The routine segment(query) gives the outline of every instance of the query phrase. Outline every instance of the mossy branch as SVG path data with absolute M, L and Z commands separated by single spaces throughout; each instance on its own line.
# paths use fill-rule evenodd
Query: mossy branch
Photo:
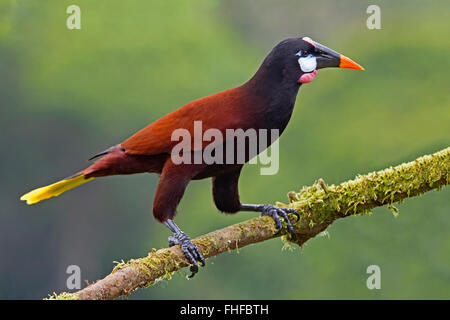
M 408 163 L 364 175 L 338 185 L 326 185 L 322 179 L 312 186 L 303 188 L 299 193 L 289 192 L 289 206 L 278 202 L 277 205 L 294 208 L 300 213 L 300 219 L 294 223 L 295 231 L 297 238 L 293 241 L 301 246 L 309 239 L 324 231 L 336 219 L 370 212 L 373 208 L 386 205 L 397 215 L 397 209 L 392 205 L 407 198 L 417 196 L 434 189 L 439 189 L 449 184 L 450 180 L 450 147 L 433 154 L 424 156 Z M 51 296 L 50 299 L 112 299 L 131 294 L 135 289 L 147 287 L 155 283 L 159 279 L 170 279 L 172 273 L 189 265 L 178 245 L 174 247 L 154 250 L 145 257 L 118 264 L 111 274 L 79 291 L 74 293 L 64 293 Z M 257 217 L 207 234 L 193 240 L 206 259 L 218 254 L 277 237 L 275 224 L 270 217 Z

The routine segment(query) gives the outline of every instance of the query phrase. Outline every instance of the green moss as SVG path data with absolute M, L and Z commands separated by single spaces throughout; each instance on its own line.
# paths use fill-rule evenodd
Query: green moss
M 298 193 L 288 192 L 289 205 L 277 203 L 278 206 L 295 208 L 300 214 L 300 218 L 296 225 L 296 229 L 303 233 L 307 228 L 312 229 L 318 226 L 328 224 L 338 218 L 351 215 L 371 213 L 372 208 L 383 205 L 388 205 L 394 216 L 398 216 L 399 211 L 392 203 L 401 202 L 406 198 L 420 195 L 432 189 L 439 189 L 444 185 L 449 184 L 450 170 L 450 147 L 434 154 L 424 156 L 408 163 L 364 175 L 358 175 L 355 179 L 337 185 L 326 185 L 323 179 L 319 179 L 314 185 L 302 188 Z M 301 243 L 301 240 L 296 240 L 295 243 Z
M 120 262 L 116 261 L 113 261 L 113 264 L 115 264 L 115 266 L 112 271 L 111 273 L 113 273 L 125 267 L 126 265 L 127 267 L 127 263 L 122 259 Z
M 47 298 L 44 298 L 44 300 L 79 300 L 78 296 L 77 295 L 65 292 L 63 292 L 60 294 L 59 295 L 54 292 L 54 293 Z

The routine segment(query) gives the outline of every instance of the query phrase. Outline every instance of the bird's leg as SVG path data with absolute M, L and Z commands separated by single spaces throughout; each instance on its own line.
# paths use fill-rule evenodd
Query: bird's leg
M 171 219 L 169 219 L 163 223 L 173 232 L 173 235 L 168 238 L 169 246 L 180 245 L 181 249 L 185 256 L 191 264 L 190 270 L 192 274 L 187 278 L 192 278 L 198 271 L 198 266 L 197 261 L 199 261 L 201 266 L 205 266 L 205 260 L 203 256 L 196 245 L 192 243 L 190 238 L 183 232 L 180 229 Z
M 283 208 L 272 205 L 266 204 L 257 205 L 251 204 L 241 204 L 240 211 L 250 211 L 261 212 L 261 216 L 271 216 L 274 220 L 276 224 L 279 234 L 283 228 L 282 223 L 282 218 L 284 219 L 287 225 L 287 228 L 293 240 L 295 237 L 294 229 L 291 221 L 289 218 L 288 214 L 291 213 L 297 216 L 297 221 L 300 216 L 296 210 L 291 208 Z

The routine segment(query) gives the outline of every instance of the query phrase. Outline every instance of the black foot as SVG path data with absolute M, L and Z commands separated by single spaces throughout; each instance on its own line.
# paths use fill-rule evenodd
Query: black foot
M 198 271 L 198 266 L 197 261 L 199 261 L 202 268 L 205 264 L 205 260 L 203 256 L 196 245 L 193 244 L 190 239 L 184 232 L 178 231 L 168 238 L 170 247 L 176 245 L 180 245 L 181 249 L 185 256 L 191 264 L 190 270 L 192 274 L 187 278 L 192 278 Z
M 298 213 L 295 209 L 289 208 L 283 208 L 271 205 L 261 205 L 261 216 L 271 216 L 275 221 L 278 231 L 278 235 L 282 230 L 283 226 L 282 225 L 282 218 L 286 221 L 288 231 L 293 239 L 295 239 L 295 235 L 294 230 L 292 223 L 289 218 L 288 214 L 291 213 L 297 215 L 297 221 L 300 217 Z

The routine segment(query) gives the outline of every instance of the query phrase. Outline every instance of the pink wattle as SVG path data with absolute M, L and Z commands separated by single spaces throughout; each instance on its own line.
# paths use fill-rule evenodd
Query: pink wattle
M 308 83 L 312 81 L 314 79 L 318 72 L 319 71 L 315 70 L 314 71 L 310 73 L 306 73 L 301 76 L 298 80 L 298 82 L 303 83 Z

